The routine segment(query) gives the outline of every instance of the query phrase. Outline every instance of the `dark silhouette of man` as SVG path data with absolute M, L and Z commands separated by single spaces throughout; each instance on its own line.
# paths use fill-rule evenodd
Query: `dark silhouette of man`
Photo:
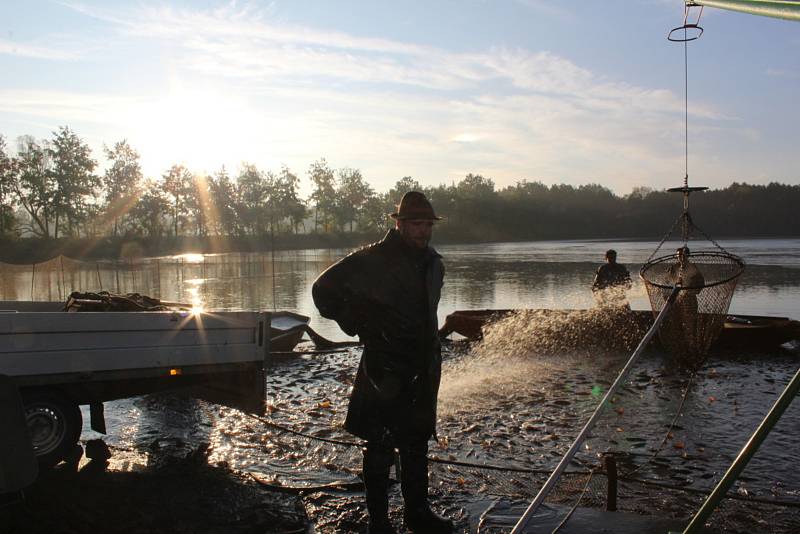
M 597 269 L 592 288 L 596 301 L 600 307 L 629 307 L 625 291 L 631 288 L 631 280 L 629 272 L 625 266 L 616 262 L 617 254 L 615 250 L 611 249 L 605 252 L 606 263 L 601 266 Z
M 454 523 L 430 510 L 428 502 L 428 441 L 435 433 L 437 398 L 441 372 L 441 349 L 438 334 L 437 310 L 444 274 L 442 258 L 429 244 L 436 216 L 430 203 L 422 193 L 412 191 L 404 195 L 396 212 L 390 215 L 395 221 L 395 228 L 388 231 L 382 240 L 352 253 L 323 272 L 314 283 L 312 291 L 314 301 L 322 316 L 335 320 L 346 334 L 358 335 L 365 345 L 351 394 L 345 426 L 348 431 L 366 440 L 363 459 L 363 473 L 370 533 L 395 532 L 388 515 L 388 490 L 390 466 L 394 464 L 395 450 L 399 451 L 405 525 L 414 532 L 451 532 Z

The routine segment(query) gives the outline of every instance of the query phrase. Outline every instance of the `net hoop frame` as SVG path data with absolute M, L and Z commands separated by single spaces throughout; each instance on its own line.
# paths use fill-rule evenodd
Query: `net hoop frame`
M 742 275 L 745 268 L 745 264 L 741 258 L 728 252 L 704 251 L 691 252 L 686 256 L 689 260 L 705 258 L 724 258 L 733 262 L 738 268 L 736 272 L 727 278 L 697 286 L 676 286 L 682 289 L 700 290 L 704 288 L 712 287 L 728 283 Z M 669 284 L 656 283 L 646 276 L 647 271 L 651 269 L 656 264 L 676 261 L 676 255 L 673 253 L 652 259 L 645 263 L 641 268 L 639 274 L 642 279 L 648 284 L 661 289 L 670 289 L 675 286 Z M 703 263 L 700 261 L 692 263 Z

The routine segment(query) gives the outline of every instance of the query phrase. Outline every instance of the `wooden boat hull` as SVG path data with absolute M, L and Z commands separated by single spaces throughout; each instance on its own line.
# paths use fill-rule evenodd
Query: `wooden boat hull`
M 270 352 L 285 352 L 292 351 L 296 345 L 300 342 L 304 334 L 309 327 L 308 325 L 310 318 L 306 316 L 292 312 L 286 311 L 276 311 L 271 313 L 270 338 Z
M 800 339 L 800 322 L 789 318 L 745 315 L 728 315 L 723 329 L 714 346 L 718 348 L 743 348 L 763 350 L 772 349 L 791 341 Z M 439 333 L 442 338 L 456 332 L 470 340 L 478 340 L 482 338 L 483 328 L 487 325 L 520 310 L 506 309 L 487 310 L 459 310 L 448 315 Z M 647 331 L 654 321 L 653 313 L 648 310 L 631 310 L 629 318 L 638 326 Z M 567 315 L 580 310 L 541 310 L 530 310 L 547 317 L 557 314 Z

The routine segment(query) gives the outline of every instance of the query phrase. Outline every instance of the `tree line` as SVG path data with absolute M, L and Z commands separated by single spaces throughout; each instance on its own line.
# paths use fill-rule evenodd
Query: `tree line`
M 438 241 L 478 241 L 607 238 L 658 238 L 666 232 L 682 209 L 681 195 L 640 187 L 621 197 L 602 184 L 548 186 L 538 181 L 523 180 L 499 190 L 491 178 L 472 173 L 455 183 L 424 187 L 411 176 L 401 177 L 389 191 L 377 193 L 357 168 L 332 169 L 324 158 L 312 163 L 304 174 L 312 190 L 307 199 L 300 196 L 301 176 L 285 166 L 275 173 L 244 162 L 234 177 L 224 167 L 209 175 L 194 174 L 181 164 L 174 164 L 157 178 L 143 176 L 139 154 L 125 139 L 103 148 L 106 169 L 101 174 L 88 144 L 66 125 L 42 141 L 28 135 L 18 138 L 14 150 L 0 134 L 0 237 L 10 240 L 28 236 L 50 239 L 107 237 L 155 239 L 168 236 L 225 237 L 307 234 L 380 234 L 388 225 L 387 217 L 403 193 L 412 189 L 424 191 L 438 211 L 448 218 L 436 231 Z M 797 236 L 800 232 L 796 211 L 800 201 L 799 185 L 734 183 L 725 188 L 692 195 L 693 220 L 709 234 L 717 236 Z

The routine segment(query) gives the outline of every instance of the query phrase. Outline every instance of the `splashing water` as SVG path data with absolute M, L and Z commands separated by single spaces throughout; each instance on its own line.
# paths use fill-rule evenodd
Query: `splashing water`
M 513 397 L 516 393 L 529 390 L 535 382 L 534 378 L 544 379 L 554 371 L 578 367 L 597 358 L 630 351 L 635 347 L 647 331 L 647 326 L 641 319 L 641 314 L 634 314 L 626 308 L 598 308 L 586 310 L 520 310 L 484 326 L 482 340 L 463 356 L 447 363 L 444 371 L 446 376 L 440 391 L 440 404 L 444 411 L 463 408 L 465 402 L 485 403 L 488 397 Z

